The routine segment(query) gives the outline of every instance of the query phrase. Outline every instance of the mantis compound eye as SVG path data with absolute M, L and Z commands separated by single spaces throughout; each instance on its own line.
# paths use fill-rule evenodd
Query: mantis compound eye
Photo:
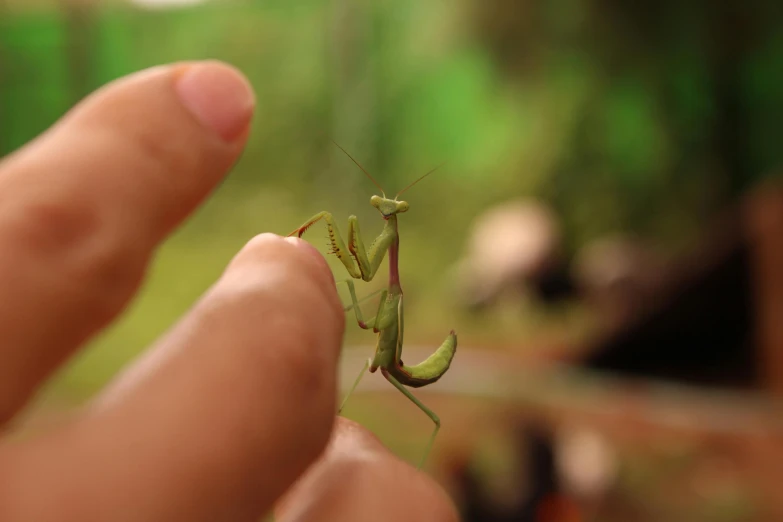
M 373 195 L 370 200 L 371 205 L 377 208 L 378 208 L 381 202 L 382 198 L 376 195 Z
M 408 211 L 409 207 L 408 203 L 404 201 L 402 201 L 397 204 L 397 212 L 402 213 Z

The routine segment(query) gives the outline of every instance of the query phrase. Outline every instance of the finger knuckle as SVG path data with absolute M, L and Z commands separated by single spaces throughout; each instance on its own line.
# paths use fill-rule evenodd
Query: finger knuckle
M 31 198 L 23 198 L 15 214 L 15 219 L 9 220 L 16 225 L 13 229 L 16 242 L 25 245 L 48 258 L 54 258 L 78 245 L 88 242 L 100 227 L 100 217 L 94 208 L 81 201 L 76 201 L 64 194 L 52 194 Z
M 140 277 L 139 249 L 134 241 L 123 241 L 109 230 L 101 218 L 99 209 L 85 201 L 73 201 L 63 197 L 49 197 L 29 200 L 24 203 L 16 214 L 16 219 L 11 221 L 10 241 L 26 252 L 25 258 L 30 262 L 41 265 L 42 270 L 66 289 L 89 304 L 92 312 L 102 316 L 112 314 L 118 306 L 118 295 L 125 293 L 115 291 L 131 286 Z

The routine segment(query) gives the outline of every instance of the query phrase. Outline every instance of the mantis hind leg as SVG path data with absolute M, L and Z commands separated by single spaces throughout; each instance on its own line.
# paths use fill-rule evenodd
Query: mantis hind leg
M 371 363 L 371 359 L 367 359 L 361 371 L 357 377 L 354 383 L 343 399 L 337 413 L 340 414 L 348 400 L 348 399 L 356 388 L 362 379 L 365 374 Z
M 432 420 L 435 425 L 435 427 L 429 439 L 423 456 L 419 464 L 417 469 L 421 469 L 426 461 L 441 425 L 439 417 L 418 399 L 393 376 L 386 369 L 382 368 L 381 372 L 386 379 L 393 385 L 421 410 Z

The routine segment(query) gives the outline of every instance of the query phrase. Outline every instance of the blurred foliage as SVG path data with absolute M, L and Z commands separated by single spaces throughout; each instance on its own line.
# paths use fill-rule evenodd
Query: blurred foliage
M 251 138 L 242 160 L 214 197 L 162 248 L 145 287 L 127 315 L 68 370 L 56 385 L 61 392 L 81 396 L 92 392 L 133 355 L 163 331 L 213 282 L 235 251 L 252 235 L 264 231 L 287 233 L 317 211 L 328 208 L 343 220 L 350 212 L 359 215 L 365 234 L 376 234 L 382 224 L 367 200 L 375 188 L 329 141 L 333 138 L 348 150 L 392 193 L 445 159 L 448 166 L 406 194 L 413 210 L 402 218 L 401 270 L 410 312 L 406 321 L 411 341 L 438 344 L 450 327 L 458 325 L 464 340 L 523 342 L 548 319 L 539 313 L 515 314 L 481 324 L 462 317 L 449 304 L 444 269 L 456 260 L 473 216 L 507 197 L 532 196 L 550 202 L 564 220 L 570 250 L 602 234 L 626 230 L 655 238 L 671 249 L 686 243 L 715 211 L 760 177 L 773 174 L 783 155 L 777 132 L 783 113 L 783 37 L 780 2 L 746 2 L 739 13 L 703 1 L 646 3 L 634 7 L 612 0 L 561 0 L 546 3 L 514 0 L 457 1 L 249 1 L 234 0 L 170 10 L 143 10 L 126 3 L 55 3 L 49 8 L 26 8 L 24 2 L 0 2 L 0 151 L 7 154 L 37 135 L 83 96 L 113 79 L 145 67 L 180 60 L 216 58 L 236 65 L 250 78 L 260 102 Z M 369 339 L 349 323 L 348 342 L 369 343 Z M 321 247 L 322 229 L 314 229 L 308 237 Z

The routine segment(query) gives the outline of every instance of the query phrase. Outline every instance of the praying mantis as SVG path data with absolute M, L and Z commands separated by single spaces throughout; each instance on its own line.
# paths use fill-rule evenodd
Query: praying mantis
M 457 335 L 453 329 L 439 348 L 421 363 L 411 366 L 404 365 L 402 358 L 404 324 L 403 307 L 403 294 L 398 270 L 399 242 L 397 215 L 408 211 L 409 203 L 397 200 L 401 194 L 439 168 L 434 168 L 404 188 L 392 199 L 388 199 L 382 187 L 344 148 L 334 143 L 344 153 L 359 167 L 381 192 L 382 196 L 374 195 L 370 198 L 370 204 L 380 212 L 384 221 L 383 229 L 370 246 L 368 253 L 360 236 L 358 220 L 354 214 L 348 217 L 348 242 L 346 247 L 331 213 L 325 211 L 318 213 L 289 235 L 301 237 L 307 229 L 322 219 L 326 222 L 331 250 L 343 264 L 351 277 L 337 282 L 346 284 L 350 294 L 351 304 L 343 308 L 347 312 L 353 309 L 359 327 L 366 330 L 372 329 L 377 335 L 375 355 L 368 359 L 339 408 L 338 415 L 366 372 L 374 373 L 380 368 L 382 374 L 390 383 L 429 417 L 435 425 L 418 468 L 422 468 L 429 454 L 441 425 L 439 417 L 411 393 L 406 387 L 417 388 L 432 384 L 442 377 L 449 368 L 457 348 Z M 389 259 L 389 276 L 388 287 L 366 297 L 381 294 L 376 316 L 364 321 L 356 295 L 353 279 L 361 279 L 367 283 L 374 278 L 387 252 Z

